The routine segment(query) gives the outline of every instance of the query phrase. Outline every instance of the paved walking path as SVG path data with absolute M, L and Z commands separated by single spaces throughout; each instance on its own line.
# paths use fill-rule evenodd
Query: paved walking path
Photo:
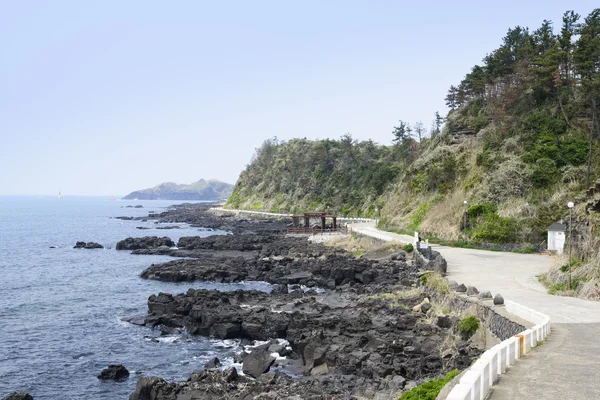
M 508 371 L 494 387 L 490 399 L 495 400 L 548 400 L 568 398 L 572 400 L 600 400 L 600 302 L 549 295 L 541 284 L 537 281 L 536 276 L 546 271 L 550 265 L 551 257 L 536 254 L 532 255 L 446 247 L 433 245 L 434 249 L 440 252 L 448 262 L 448 278 L 452 280 L 503 295 L 505 299 L 509 299 L 550 316 L 552 327 L 552 333 L 545 343 L 520 361 Z M 353 229 L 359 233 L 389 241 L 412 242 L 413 237 L 377 230 L 373 223 L 353 224 Z

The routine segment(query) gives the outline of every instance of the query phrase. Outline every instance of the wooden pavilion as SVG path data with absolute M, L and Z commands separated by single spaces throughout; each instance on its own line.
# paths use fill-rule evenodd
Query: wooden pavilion
M 342 232 L 347 233 L 347 227 L 338 225 L 337 220 L 337 216 L 328 214 L 324 212 L 306 212 L 303 214 L 298 214 L 292 215 L 292 223 L 288 227 L 287 233 L 299 233 L 312 234 L 326 232 Z M 311 224 L 311 219 L 319 221 L 317 224 Z M 329 219 L 330 223 L 327 223 Z

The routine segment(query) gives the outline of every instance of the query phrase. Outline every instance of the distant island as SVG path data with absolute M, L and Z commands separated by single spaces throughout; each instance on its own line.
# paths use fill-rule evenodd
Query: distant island
M 220 200 L 227 199 L 231 194 L 233 190 L 233 185 L 213 179 L 207 180 L 202 179 L 188 185 L 171 182 L 162 183 L 154 187 L 132 192 L 123 198 L 130 200 L 134 199 L 145 200 Z

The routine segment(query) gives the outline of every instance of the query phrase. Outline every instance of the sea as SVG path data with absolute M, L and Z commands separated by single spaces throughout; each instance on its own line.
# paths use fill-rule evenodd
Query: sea
M 0 196 L 0 399 L 13 391 L 27 391 L 37 400 L 97 399 L 102 400 L 126 399 L 134 391 L 138 376 L 160 376 L 170 381 L 185 380 L 191 372 L 201 369 L 206 362 L 216 356 L 226 365 L 231 364 L 239 343 L 183 334 L 164 336 L 150 328 L 135 326 L 120 320 L 126 316 L 146 314 L 148 296 L 162 292 L 181 293 L 192 287 L 226 291 L 244 289 L 271 290 L 266 282 L 223 284 L 206 282 L 170 283 L 140 279 L 139 274 L 151 264 L 174 260 L 166 256 L 133 255 L 126 251 L 115 251 L 115 244 L 126 237 L 167 236 L 176 241 L 183 236 L 206 236 L 226 233 L 178 224 L 180 229 L 160 230 L 154 221 L 126 221 L 113 218 L 119 216 L 145 216 L 152 212 L 162 212 L 176 201 L 111 201 L 104 197 L 36 197 Z M 96 376 L 109 364 L 124 364 L 132 375 L 123 382 L 102 382 Z M 93 241 L 102 244 L 106 249 L 73 249 L 77 241 Z M 127 208 L 137 204 L 144 208 Z M 139 226 L 150 228 L 146 230 L 135 229 Z

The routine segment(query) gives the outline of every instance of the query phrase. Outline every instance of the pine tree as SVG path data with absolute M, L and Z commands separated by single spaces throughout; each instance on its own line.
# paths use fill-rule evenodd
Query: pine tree
M 453 110 L 459 105 L 457 97 L 458 97 L 459 90 L 456 86 L 452 85 L 451 86 L 445 99 L 447 107 L 448 107 L 452 110 Z
M 570 85 L 572 77 L 573 51 L 573 46 L 572 39 L 576 32 L 580 15 L 571 10 L 564 13 L 562 21 L 563 23 L 560 34 L 558 38 L 558 47 L 560 54 L 560 58 L 562 74 L 562 80 L 564 81 L 564 85 L 568 87 Z
M 587 101 L 592 119 L 590 126 L 589 137 L 589 143 L 586 180 L 586 187 L 589 187 L 590 180 L 592 153 L 594 134 L 595 129 L 600 136 L 600 124 L 598 121 L 598 105 L 600 105 L 600 7 L 588 15 L 578 31 L 580 36 L 575 45 L 574 54 L 574 64 L 575 70 L 580 77 L 581 89 Z

